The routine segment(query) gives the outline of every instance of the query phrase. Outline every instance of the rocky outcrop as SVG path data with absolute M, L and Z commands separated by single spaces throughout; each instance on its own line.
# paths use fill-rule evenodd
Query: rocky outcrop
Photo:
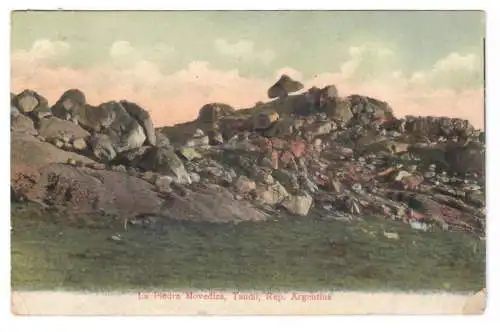
M 87 105 L 83 92 L 75 89 L 67 91 L 53 107 L 54 117 L 30 117 L 42 103 L 36 93 L 28 90 L 20 95 L 11 95 L 11 122 L 12 156 L 11 190 L 14 198 L 26 197 L 44 204 L 86 212 L 105 211 L 112 214 L 130 215 L 149 213 L 165 218 L 216 222 L 227 221 L 264 220 L 271 215 L 284 214 L 297 216 L 332 217 L 353 220 L 366 216 L 397 220 L 420 232 L 437 228 L 483 234 L 485 230 L 485 163 L 484 134 L 472 127 L 467 121 L 440 117 L 409 117 L 398 120 L 387 102 L 363 95 L 340 96 L 336 86 L 314 87 L 301 94 L 288 95 L 301 89 L 301 84 L 283 76 L 269 92 L 274 100 L 236 111 L 227 104 L 213 103 L 201 107 L 198 119 L 170 127 L 154 129 L 147 111 L 131 101 L 112 101 L 95 106 Z
M 406 133 L 417 136 L 424 137 L 434 140 L 440 137 L 449 138 L 460 137 L 464 138 L 473 134 L 474 130 L 473 126 L 467 120 L 445 117 L 430 117 L 432 116 L 425 117 L 407 116 L 404 120 L 404 128 Z
M 87 105 L 85 108 L 79 109 L 83 112 L 73 115 L 80 125 L 94 133 L 91 144 L 95 157 L 105 161 L 110 161 L 121 152 L 137 148 L 142 146 L 146 140 L 146 135 L 143 127 L 127 111 L 119 102 L 105 102 L 97 107 Z

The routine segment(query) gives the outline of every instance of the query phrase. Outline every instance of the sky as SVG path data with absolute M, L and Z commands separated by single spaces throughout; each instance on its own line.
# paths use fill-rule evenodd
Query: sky
M 79 87 L 86 95 L 89 103 L 95 104 L 114 99 L 127 99 L 138 103 L 151 113 L 155 126 L 169 125 L 194 119 L 204 104 L 214 102 L 228 103 L 236 108 L 250 107 L 259 101 L 267 101 L 267 89 L 284 73 L 303 83 L 306 88 L 335 84 L 341 96 L 363 94 L 387 101 L 398 115 L 447 116 L 468 119 L 475 127 L 484 128 L 484 92 L 483 39 L 485 35 L 485 14 L 480 11 L 160 11 L 17 11 L 11 15 L 11 90 L 16 94 L 27 88 L 35 90 L 54 103 L 65 90 Z

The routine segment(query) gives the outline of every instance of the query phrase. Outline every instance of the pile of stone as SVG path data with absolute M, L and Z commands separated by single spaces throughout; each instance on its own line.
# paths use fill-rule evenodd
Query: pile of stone
M 276 98 L 266 103 L 259 102 L 252 108 L 237 110 L 226 104 L 212 103 L 202 107 L 196 120 L 172 127 L 154 128 L 149 113 L 137 104 L 125 100 L 105 102 L 97 106 L 88 105 L 83 92 L 76 89 L 67 90 L 51 109 L 44 98 L 29 89 L 11 97 L 12 132 L 23 135 L 18 141 L 27 140 L 26 135 L 36 137 L 39 144 L 51 144 L 56 148 L 86 159 L 68 165 L 74 167 L 89 165 L 96 171 L 120 173 L 145 183 L 160 205 L 183 196 L 182 204 L 172 205 L 194 218 L 207 207 L 185 197 L 211 189 L 227 199 L 216 203 L 220 205 L 220 215 L 241 220 L 245 218 L 241 211 L 233 211 L 231 207 L 241 205 L 266 214 L 254 213 L 256 221 L 265 215 L 285 213 L 301 216 L 350 219 L 368 216 L 399 220 L 413 228 L 425 231 L 434 227 L 483 233 L 485 228 L 484 133 L 475 129 L 465 120 L 442 117 L 409 117 L 398 119 L 387 102 L 360 95 L 341 97 L 333 84 L 322 88 L 313 87 L 302 93 L 295 94 L 305 87 L 285 74 L 268 91 L 269 98 Z M 36 177 L 31 175 L 29 184 L 19 173 L 13 180 L 13 187 L 22 187 L 25 195 L 29 186 L 40 189 Z M 49 204 L 54 193 L 45 193 L 43 198 Z

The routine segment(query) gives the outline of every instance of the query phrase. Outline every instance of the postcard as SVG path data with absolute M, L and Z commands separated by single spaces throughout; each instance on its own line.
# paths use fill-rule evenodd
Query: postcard
M 486 307 L 485 95 L 485 13 L 481 11 L 73 11 L 16 10 L 11 13 L 11 177 L 11 312 L 16 315 L 224 315 L 483 314 Z

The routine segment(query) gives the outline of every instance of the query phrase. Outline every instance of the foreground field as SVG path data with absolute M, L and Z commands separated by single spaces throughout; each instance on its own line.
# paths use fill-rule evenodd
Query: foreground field
M 122 222 L 108 217 L 71 217 L 53 212 L 42 212 L 35 206 L 13 204 L 11 240 L 12 260 L 12 288 L 19 290 L 59 289 L 95 291 L 104 290 L 185 289 L 296 290 L 423 290 L 467 292 L 480 290 L 485 284 L 485 242 L 465 233 L 443 232 L 423 232 L 414 230 L 399 222 L 373 219 L 349 222 L 338 220 L 317 220 L 313 218 L 288 220 L 284 218 L 260 223 L 216 224 L 169 221 L 147 228 L 128 228 L 125 232 Z M 123 241 L 114 241 L 109 238 L 116 233 L 121 233 Z M 384 233 L 398 233 L 399 239 L 387 238 Z

